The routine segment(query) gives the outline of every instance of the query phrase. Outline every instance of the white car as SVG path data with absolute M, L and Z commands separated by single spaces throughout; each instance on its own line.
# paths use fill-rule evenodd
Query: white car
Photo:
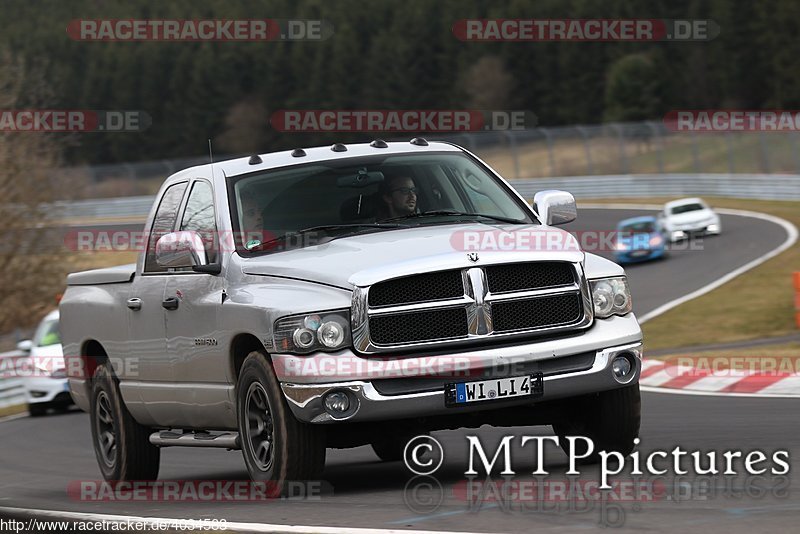
M 719 234 L 721 230 L 720 218 L 701 198 L 686 198 L 666 203 L 658 218 L 669 240 L 673 242 L 695 235 Z
M 29 353 L 31 362 L 30 369 L 24 380 L 26 400 L 28 404 L 28 411 L 31 416 L 43 415 L 48 408 L 65 409 L 73 403 L 69 390 L 68 381 L 66 377 L 59 327 L 59 310 L 54 310 L 46 315 L 40 323 L 34 335 L 33 340 L 25 340 L 18 343 L 17 348 L 22 351 Z

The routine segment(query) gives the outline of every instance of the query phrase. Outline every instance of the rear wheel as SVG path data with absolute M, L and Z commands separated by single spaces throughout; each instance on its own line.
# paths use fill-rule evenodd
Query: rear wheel
M 149 442 L 150 430 L 135 421 L 124 404 L 117 383 L 106 364 L 97 367 L 92 380 L 92 389 L 90 413 L 93 444 L 100 469 L 105 479 L 111 481 L 155 480 L 158 476 L 160 461 L 160 449 Z
M 288 482 L 318 479 L 324 467 L 325 457 L 325 439 L 321 428 L 298 421 L 291 412 L 266 354 L 255 350 L 249 354 L 243 363 L 237 384 L 237 413 L 242 452 L 249 474 L 254 481 L 267 481 L 275 492 L 286 492 Z
M 594 445 L 594 452 L 582 462 L 595 462 L 599 459 L 598 452 L 604 450 L 609 452 L 614 451 L 626 455 L 632 452 L 635 445 L 633 440 L 638 437 L 641 415 L 641 405 L 639 383 L 624 387 L 578 398 L 572 401 L 568 409 L 567 419 L 553 425 L 554 431 L 559 437 L 559 441 L 565 452 L 569 453 L 566 436 L 583 436 L 591 439 Z M 587 450 L 579 447 L 578 454 L 583 455 Z M 581 446 L 580 440 L 576 445 Z

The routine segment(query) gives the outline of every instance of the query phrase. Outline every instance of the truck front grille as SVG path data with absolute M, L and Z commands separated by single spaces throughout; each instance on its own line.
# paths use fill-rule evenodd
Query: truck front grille
M 494 331 L 501 332 L 521 330 L 546 326 L 566 325 L 578 321 L 582 314 L 580 294 L 575 293 L 527 299 L 515 300 L 497 303 L 492 306 L 492 313 L 494 321 Z
M 561 262 L 543 262 L 539 263 L 521 263 L 505 265 L 492 266 L 485 268 L 489 291 L 495 294 L 499 293 L 539 289 L 563 286 L 567 286 L 576 282 L 575 271 L 569 263 Z
M 460 270 L 450 270 L 423 274 L 405 277 L 375 284 L 371 288 L 369 292 L 369 306 L 374 307 L 418 303 L 459 297 L 463 295 L 464 289 Z
M 369 323 L 372 340 L 376 343 L 383 345 L 400 344 L 442 339 L 465 338 L 468 334 L 467 328 L 466 311 L 463 307 L 444 309 L 374 317 L 370 318 Z
M 363 353 L 375 353 L 422 347 L 436 348 L 443 344 L 495 337 L 536 333 L 548 334 L 588 327 L 593 320 L 592 307 L 581 264 L 565 262 L 533 262 L 502 264 L 417 274 L 379 282 L 364 288 L 356 288 L 353 307 L 353 339 L 356 350 Z

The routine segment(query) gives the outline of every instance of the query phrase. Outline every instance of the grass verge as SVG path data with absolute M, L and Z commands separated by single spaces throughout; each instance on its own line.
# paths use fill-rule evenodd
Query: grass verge
M 796 244 L 788 250 L 705 295 L 687 302 L 643 324 L 644 337 L 647 349 L 678 348 L 772 337 L 796 333 L 792 272 L 800 270 L 800 244 Z M 704 197 L 714 207 L 749 210 L 773 215 L 788 220 L 800 228 L 800 201 L 763 201 Z M 600 203 L 663 204 L 668 198 L 650 198 L 646 199 L 603 199 L 590 202 Z M 757 347 L 750 352 L 766 350 Z M 590 201 L 578 201 L 579 206 Z
M 27 411 L 27 405 L 23 404 L 21 405 L 16 405 L 0 408 L 0 418 L 19 414 Z

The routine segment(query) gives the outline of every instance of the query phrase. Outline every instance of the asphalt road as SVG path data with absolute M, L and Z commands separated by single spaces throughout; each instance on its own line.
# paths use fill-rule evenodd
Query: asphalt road
M 313 499 L 228 503 L 84 502 L 67 493 L 67 486 L 81 480 L 100 478 L 91 444 L 88 415 L 76 411 L 34 419 L 23 418 L 0 423 L 0 506 L 181 518 L 223 518 L 229 521 L 351 527 L 404 528 L 484 532 L 572 531 L 612 526 L 660 532 L 680 532 L 699 528 L 707 533 L 794 530 L 800 507 L 797 483 L 789 476 L 676 476 L 672 467 L 664 478 L 645 479 L 645 490 L 626 494 L 621 490 L 612 495 L 610 502 L 600 502 L 591 497 L 569 503 L 558 497 L 558 482 L 565 480 L 566 454 L 549 448 L 544 462 L 549 474 L 550 499 L 540 502 L 523 499 L 506 502 L 479 498 L 493 495 L 489 485 L 477 493 L 477 502 L 469 503 L 462 492 L 467 461 L 466 434 L 477 434 L 484 443 L 496 443 L 504 436 L 549 435 L 549 427 L 502 429 L 484 427 L 477 431 L 448 431 L 434 434 L 444 446 L 446 460 L 435 481 L 413 478 L 401 462 L 381 463 L 369 447 L 328 451 L 324 495 Z M 642 458 L 653 450 L 717 451 L 764 451 L 768 457 L 777 449 L 788 450 L 792 459 L 800 455 L 800 417 L 796 400 L 729 398 L 643 393 Z M 723 215 L 724 235 L 704 239 L 702 250 L 674 251 L 667 260 L 628 267 L 636 313 L 640 315 L 714 280 L 779 245 L 786 237 L 783 229 L 771 223 Z M 245 480 L 247 476 L 240 452 L 172 448 L 163 450 L 161 480 Z M 580 220 L 569 227 L 575 230 L 613 230 L 616 220 L 644 212 L 581 210 Z M 514 466 L 524 485 L 537 465 L 531 449 L 514 450 Z M 597 467 L 582 469 L 577 486 L 598 481 Z M 630 475 L 619 475 L 625 489 L 632 479 Z

